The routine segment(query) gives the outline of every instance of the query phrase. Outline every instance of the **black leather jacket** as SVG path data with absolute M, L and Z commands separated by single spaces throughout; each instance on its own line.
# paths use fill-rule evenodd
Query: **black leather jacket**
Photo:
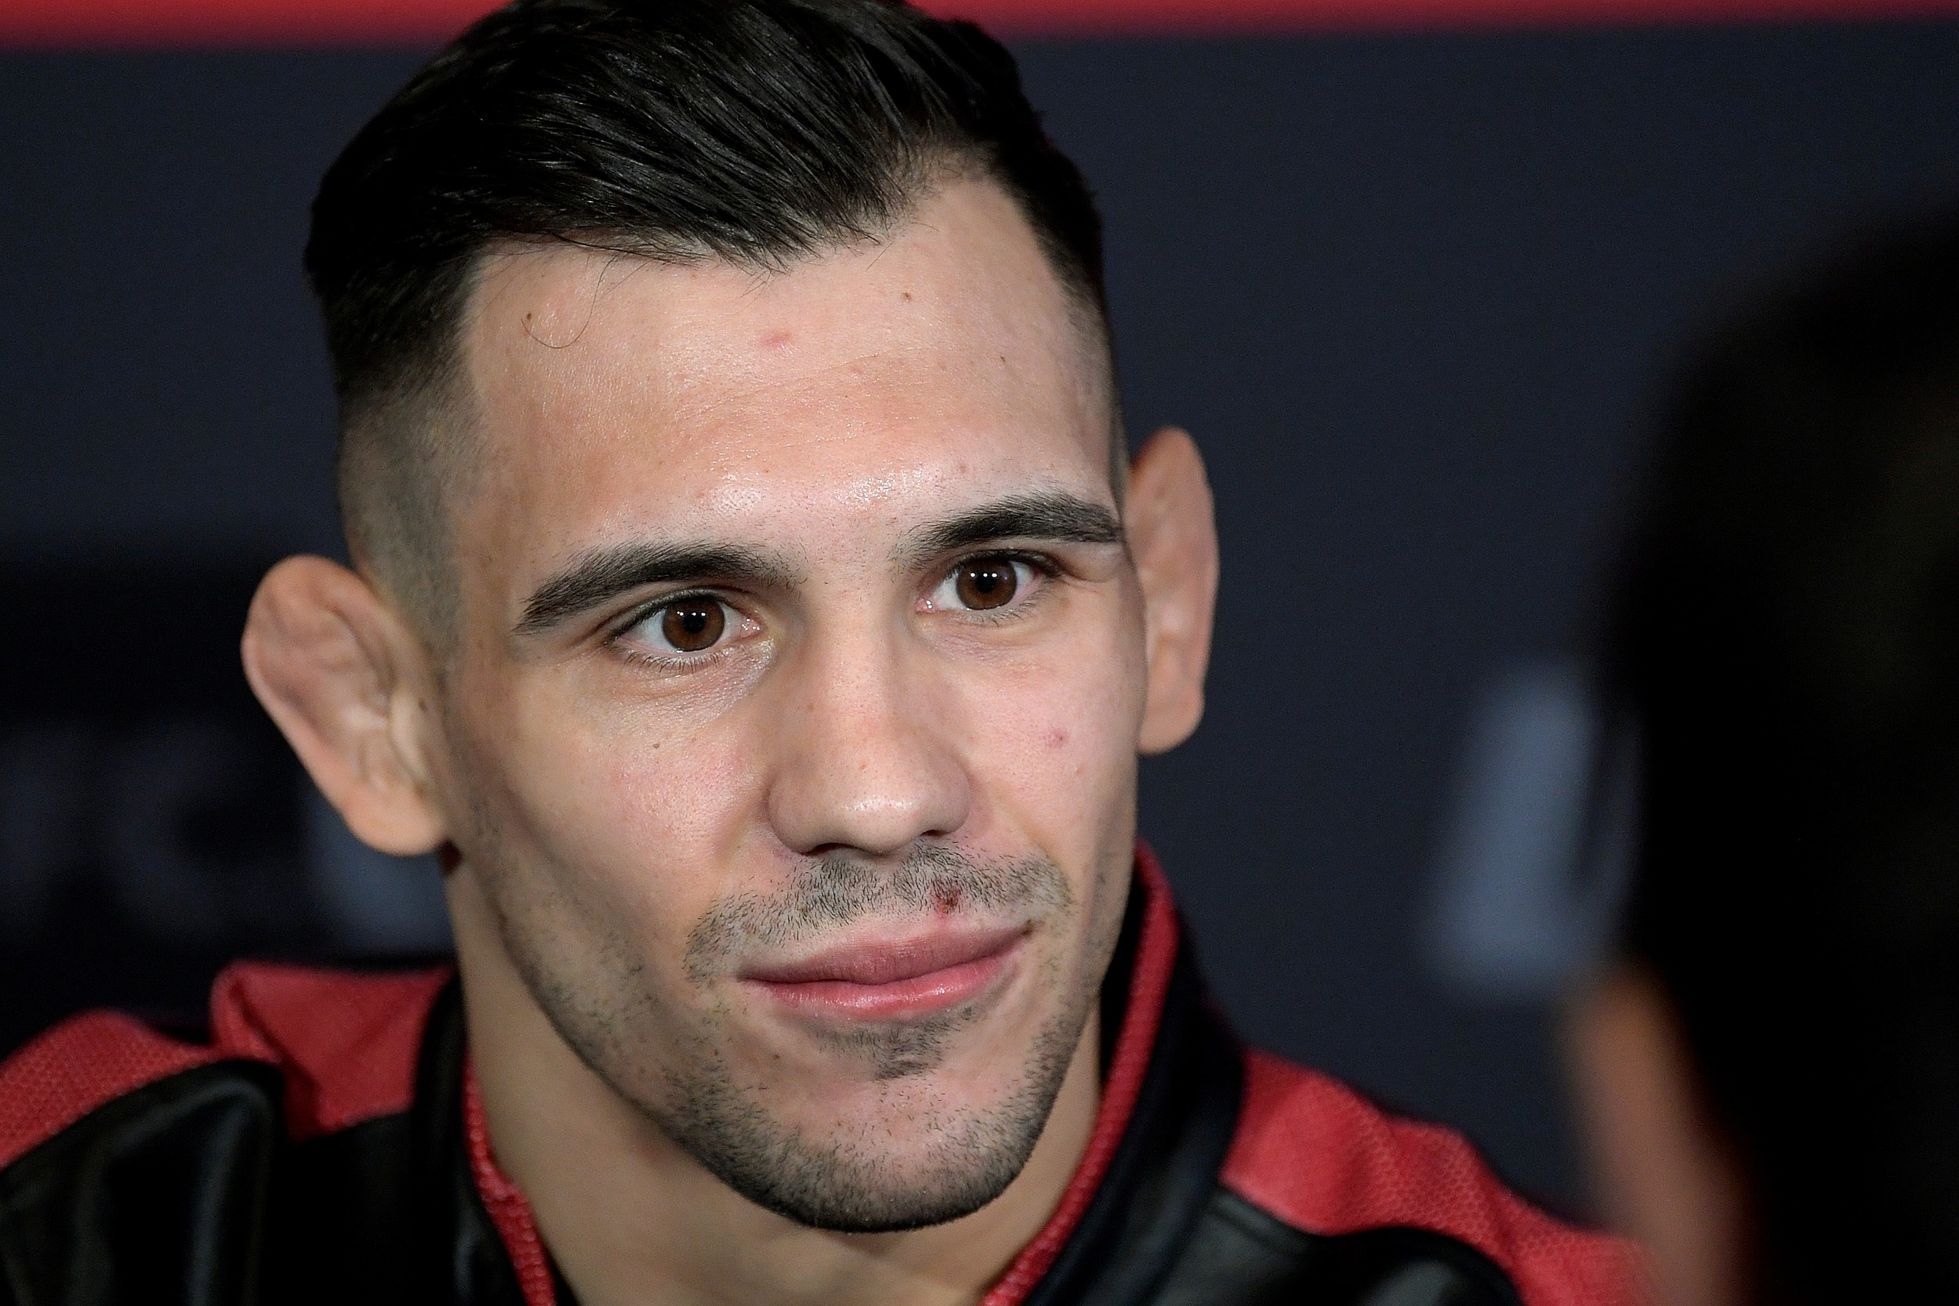
M 474 1113 L 455 981 L 439 974 L 387 978 L 237 967 L 219 982 L 210 1044 L 181 1044 L 118 1016 L 86 1016 L 55 1030 L 0 1067 L 0 1302 L 12 1306 L 321 1306 L 571 1305 L 519 1195 L 496 1172 Z M 1146 866 L 1108 991 L 1104 1105 L 1091 1155 L 1062 1210 L 985 1297 L 989 1306 L 1200 1306 L 1311 1303 L 1315 1306 L 1610 1306 L 1635 1300 L 1633 1261 L 1622 1244 L 1559 1226 L 1504 1192 L 1453 1134 L 1384 1116 L 1333 1082 L 1241 1048 L 1207 1001 L 1153 866 Z

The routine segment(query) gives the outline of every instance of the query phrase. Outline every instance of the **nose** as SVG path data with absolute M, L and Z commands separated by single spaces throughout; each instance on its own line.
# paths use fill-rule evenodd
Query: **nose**
M 803 663 L 788 680 L 767 811 L 779 841 L 803 856 L 850 850 L 874 857 L 899 852 L 921 837 L 951 835 L 966 822 L 972 799 L 969 777 L 951 733 L 944 694 L 935 680 L 927 652 L 908 645 L 902 633 L 887 632 L 804 651 Z

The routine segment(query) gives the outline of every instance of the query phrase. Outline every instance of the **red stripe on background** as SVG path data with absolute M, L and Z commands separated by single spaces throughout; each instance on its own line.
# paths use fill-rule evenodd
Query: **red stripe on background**
M 1567 26 L 1663 23 L 1889 19 L 1959 15 L 1959 0 L 925 0 L 925 7 L 947 15 L 972 18 L 1009 35 L 1271 32 L 1384 28 L 1538 25 Z M 265 45 L 430 43 L 446 38 L 492 6 L 483 0 L 8 0 L 0 6 L 0 46 Z

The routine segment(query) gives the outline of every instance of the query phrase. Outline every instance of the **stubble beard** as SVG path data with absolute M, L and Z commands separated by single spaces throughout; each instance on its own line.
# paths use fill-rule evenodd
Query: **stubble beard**
M 1079 1048 L 1121 917 L 1118 903 L 1108 924 L 1097 921 L 1082 968 L 1072 976 L 1053 952 L 1020 982 L 1060 995 L 1056 1007 L 1030 1040 L 1019 1074 L 993 1105 L 957 1104 L 927 1079 L 981 1014 L 962 1007 L 925 1020 L 841 1029 L 820 1036 L 837 1058 L 858 1061 L 919 1144 L 903 1151 L 890 1146 L 887 1112 L 872 1112 L 850 1129 L 817 1137 L 771 1108 L 771 1086 L 738 1078 L 722 1046 L 725 1009 L 713 1005 L 657 1071 L 647 1065 L 633 1012 L 662 1005 L 636 978 L 641 968 L 621 938 L 601 949 L 600 992 L 586 990 L 540 956 L 537 933 L 520 927 L 491 894 L 506 951 L 558 1034 L 611 1089 L 715 1177 L 750 1201 L 804 1226 L 844 1232 L 892 1232 L 939 1224 L 973 1213 L 1004 1193 L 1031 1157 Z M 813 940 L 860 918 L 915 919 L 949 902 L 1024 914 L 1064 934 L 1075 927 L 1075 898 L 1058 868 L 1041 857 L 986 864 L 949 848 L 925 845 L 892 870 L 837 857 L 811 863 L 782 893 L 734 895 L 710 909 L 690 933 L 684 968 L 697 983 L 726 972 L 726 962 L 753 949 Z

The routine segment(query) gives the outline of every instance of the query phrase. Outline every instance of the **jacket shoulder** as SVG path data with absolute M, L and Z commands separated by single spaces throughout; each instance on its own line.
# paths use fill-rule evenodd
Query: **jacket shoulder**
M 1508 1275 L 1527 1306 L 1610 1306 L 1647 1300 L 1638 1257 L 1629 1243 L 1562 1223 L 1510 1192 L 1463 1137 L 1443 1127 L 1393 1116 L 1333 1079 L 1262 1052 L 1247 1053 L 1245 1089 L 1239 1123 L 1221 1175 L 1222 1185 L 1243 1201 L 1301 1232 L 1332 1235 L 1393 1228 L 1425 1230 L 1458 1240 L 1486 1256 Z
M 273 1063 L 285 1076 L 287 1129 L 297 1140 L 334 1132 L 374 1118 L 406 1110 L 413 1101 L 418 1056 L 432 1005 L 453 972 L 449 966 L 372 974 L 247 963 L 221 973 L 213 991 L 211 1025 L 214 1040 L 231 1054 Z
M 446 967 L 378 976 L 286 966 L 239 964 L 221 973 L 212 990 L 209 1037 L 201 1043 L 177 1039 L 125 1014 L 100 1011 L 75 1016 L 35 1038 L 0 1064 L 0 1168 L 8 1165 L 108 1104 L 186 1072 L 225 1062 L 257 1063 L 273 1068 L 283 1080 L 287 1131 L 297 1138 L 326 1133 L 403 1109 L 412 1101 L 415 1061 L 429 1009 L 450 971 Z
M 23 1046 L 0 1066 L 0 1168 L 7 1165 L 108 1103 L 153 1083 L 223 1059 L 223 1053 L 212 1047 L 182 1042 L 159 1033 L 136 1019 L 114 1012 L 92 1012 L 69 1019 Z

